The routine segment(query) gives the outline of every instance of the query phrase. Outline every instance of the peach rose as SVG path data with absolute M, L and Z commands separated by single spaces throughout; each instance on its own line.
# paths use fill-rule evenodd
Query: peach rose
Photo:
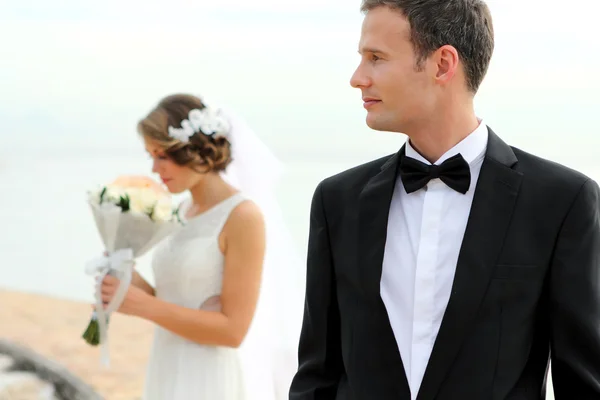
M 146 176 L 140 175 L 121 175 L 112 182 L 109 186 L 113 186 L 123 188 L 130 188 L 151 189 L 156 192 L 157 195 L 162 196 L 166 196 L 170 197 L 170 193 L 162 186 L 154 180 Z

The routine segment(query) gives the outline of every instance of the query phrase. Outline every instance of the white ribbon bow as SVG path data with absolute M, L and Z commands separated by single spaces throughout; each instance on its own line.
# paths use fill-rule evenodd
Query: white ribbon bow
M 131 282 L 134 263 L 133 250 L 128 248 L 117 250 L 107 255 L 95 258 L 86 263 L 85 270 L 88 275 L 97 276 L 97 280 L 95 296 L 96 303 L 95 312 L 99 327 L 101 352 L 101 362 L 108 367 L 110 362 L 109 354 L 107 328 L 107 319 L 111 313 L 117 310 L 121 305 Z M 102 281 L 106 275 L 114 276 L 120 279 L 120 283 L 112 299 L 105 309 L 102 301 L 101 290 Z

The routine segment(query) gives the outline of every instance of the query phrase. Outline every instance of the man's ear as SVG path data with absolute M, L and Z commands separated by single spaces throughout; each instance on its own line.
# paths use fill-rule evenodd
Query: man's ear
M 446 85 L 450 83 L 458 71 L 460 59 L 457 50 L 452 46 L 448 45 L 444 45 L 434 52 L 432 56 L 437 68 L 435 78 L 438 83 L 442 85 Z

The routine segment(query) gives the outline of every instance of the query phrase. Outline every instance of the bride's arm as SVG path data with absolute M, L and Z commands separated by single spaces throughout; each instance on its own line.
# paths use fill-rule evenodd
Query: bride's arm
M 218 312 L 187 308 L 165 302 L 155 297 L 150 298 L 147 305 L 139 316 L 149 320 L 178 335 L 200 344 L 234 347 L 238 347 L 246 335 L 254 314 L 259 293 L 265 245 L 265 229 L 262 214 L 253 202 L 244 202 L 233 211 L 223 230 L 225 241 L 225 262 L 222 292 L 220 298 L 222 308 Z
M 132 279 L 131 284 L 141 289 L 148 294 L 152 296 L 155 296 L 155 290 L 139 273 L 135 270 L 134 270 L 132 275 Z

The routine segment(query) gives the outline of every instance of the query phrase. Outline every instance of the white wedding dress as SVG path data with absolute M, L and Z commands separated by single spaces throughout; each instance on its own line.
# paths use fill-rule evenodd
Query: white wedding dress
M 155 250 L 152 263 L 155 279 L 156 296 L 162 300 L 192 309 L 200 309 L 206 301 L 220 295 L 223 275 L 224 257 L 219 248 L 218 238 L 232 210 L 247 198 L 238 193 L 219 203 L 205 212 L 184 221 L 186 225 L 159 244 Z M 244 380 L 243 368 L 239 349 L 197 344 L 157 326 L 147 373 L 143 400 L 249 400 L 248 389 Z M 180 208 L 186 209 L 185 204 Z M 186 214 L 183 209 L 181 215 Z
M 223 179 L 241 192 L 199 215 L 187 220 L 184 227 L 162 241 L 154 250 L 153 265 L 156 295 L 163 300 L 193 309 L 201 308 L 221 293 L 224 258 L 218 246 L 218 237 L 232 210 L 247 198 L 260 207 L 266 222 L 266 251 L 259 299 L 249 331 L 239 349 L 196 344 L 157 326 L 146 378 L 143 400 L 287 400 L 290 384 L 297 367 L 297 349 L 303 314 L 304 296 L 304 266 L 296 251 L 291 234 L 287 228 L 276 195 L 276 183 L 283 172 L 282 165 L 244 120 L 227 108 L 220 108 L 232 127 L 227 137 L 232 147 L 232 162 L 222 174 Z M 186 204 L 182 204 L 180 215 L 185 215 Z

